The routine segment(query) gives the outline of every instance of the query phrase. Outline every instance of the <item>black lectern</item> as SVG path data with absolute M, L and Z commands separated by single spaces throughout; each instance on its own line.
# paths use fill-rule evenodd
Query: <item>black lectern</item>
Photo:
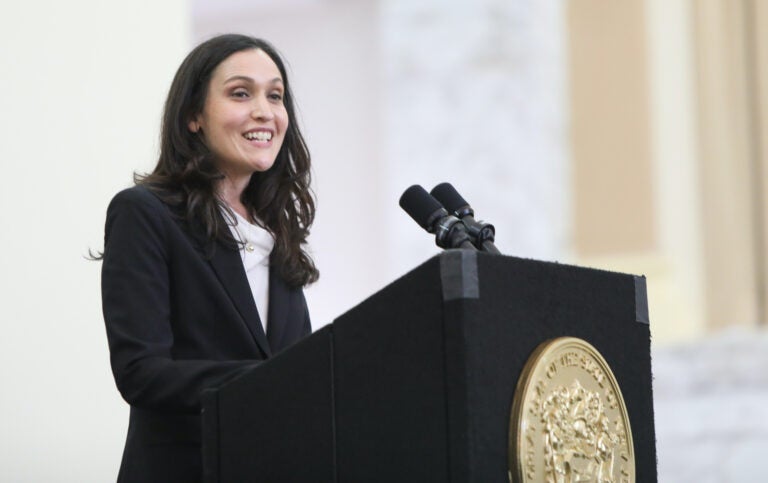
M 510 411 L 517 382 L 528 357 L 542 341 L 566 335 L 584 339 L 600 351 L 612 369 L 626 401 L 633 437 L 638 482 L 657 481 L 650 360 L 650 345 L 645 278 L 559 264 L 450 249 L 422 264 L 314 334 L 238 379 L 205 394 L 203 404 L 203 453 L 206 482 L 507 482 Z

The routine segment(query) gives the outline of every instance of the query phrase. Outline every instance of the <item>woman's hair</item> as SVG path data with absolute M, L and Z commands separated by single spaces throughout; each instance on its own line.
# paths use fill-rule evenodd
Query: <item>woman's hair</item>
M 211 153 L 200 134 L 189 131 L 189 122 L 202 112 L 213 72 L 219 64 L 233 54 L 244 50 L 257 49 L 264 51 L 276 64 L 282 77 L 284 88 L 283 100 L 289 119 L 288 128 L 273 166 L 265 172 L 254 172 L 240 200 L 249 211 L 276 239 L 271 260 L 281 277 L 291 286 L 298 287 L 317 281 L 319 273 L 310 257 L 303 248 L 315 215 L 315 207 L 310 185 L 310 155 L 296 120 L 293 96 L 291 92 L 284 64 L 274 47 L 264 40 L 236 34 L 228 34 L 215 37 L 199 45 L 188 54 L 176 73 L 166 100 L 162 122 L 160 156 L 153 173 L 135 176 L 136 183 L 144 185 L 158 194 L 166 203 L 183 207 L 184 217 L 191 224 L 202 226 L 212 251 L 217 240 L 232 248 L 238 246 L 221 213 L 222 208 L 231 215 L 231 209 L 216 195 L 215 184 L 224 177 L 216 167 Z

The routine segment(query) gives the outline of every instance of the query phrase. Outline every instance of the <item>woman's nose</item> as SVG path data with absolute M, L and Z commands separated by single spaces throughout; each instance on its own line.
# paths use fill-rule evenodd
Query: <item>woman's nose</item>
M 271 106 L 268 99 L 262 97 L 258 97 L 254 99 L 254 103 L 251 115 L 253 119 L 262 120 L 270 120 L 274 117 Z

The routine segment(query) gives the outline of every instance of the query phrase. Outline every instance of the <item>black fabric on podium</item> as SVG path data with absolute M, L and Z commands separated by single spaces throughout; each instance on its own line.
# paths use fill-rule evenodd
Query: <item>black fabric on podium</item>
M 335 482 L 333 432 L 332 327 L 328 325 L 279 355 L 261 364 L 258 371 L 251 371 L 219 389 L 205 393 L 203 401 L 203 447 L 204 481 L 237 482 Z M 301 357 L 281 356 L 290 352 Z
M 402 481 L 402 475 L 408 475 L 408 481 L 448 481 L 447 476 L 445 380 L 444 354 L 439 263 L 429 263 L 413 271 L 334 321 L 336 413 L 339 481 Z
M 637 482 L 657 481 L 650 364 L 650 336 L 646 308 L 642 307 L 645 289 L 635 276 L 509 257 L 449 250 L 417 267 L 313 335 L 207 397 L 203 414 L 206 481 L 417 482 L 506 482 L 510 410 L 518 378 L 531 353 L 544 340 L 565 336 L 583 338 L 598 349 L 614 372 L 628 408 L 635 449 Z

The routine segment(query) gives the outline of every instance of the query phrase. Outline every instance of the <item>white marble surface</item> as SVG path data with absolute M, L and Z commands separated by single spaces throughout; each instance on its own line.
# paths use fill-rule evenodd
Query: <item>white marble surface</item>
M 659 476 L 659 481 L 680 483 L 737 482 L 756 482 L 768 480 L 764 459 L 768 451 L 768 331 L 729 330 L 698 341 L 680 345 L 655 348 L 653 354 L 655 415 Z
M 390 0 L 381 3 L 381 28 L 386 90 L 385 125 L 387 144 L 387 189 L 394 200 L 411 184 L 421 184 L 428 190 L 441 181 L 450 181 L 475 208 L 477 216 L 496 225 L 498 246 L 507 254 L 551 260 L 563 257 L 567 245 L 568 193 L 566 60 L 564 48 L 564 2 L 560 0 L 529 1 L 485 0 L 472 1 L 452 0 Z M 420 261 L 432 247 L 415 225 L 411 234 L 397 233 L 392 242 L 396 252 Z M 397 224 L 403 213 L 393 211 L 391 225 Z

